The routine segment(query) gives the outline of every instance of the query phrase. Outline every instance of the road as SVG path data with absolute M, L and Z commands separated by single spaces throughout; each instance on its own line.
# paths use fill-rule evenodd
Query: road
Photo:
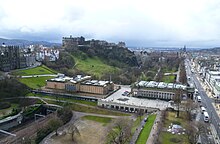
M 199 92 L 200 97 L 201 95 L 202 101 L 202 105 L 205 106 L 208 113 L 210 117 L 210 121 L 212 125 L 213 124 L 217 132 L 219 138 L 220 136 L 220 126 L 219 128 L 220 121 L 219 117 L 215 110 L 215 109 L 212 104 L 214 101 L 210 98 L 207 96 L 206 92 L 200 83 L 196 75 L 195 74 L 190 72 L 191 66 L 189 62 L 187 60 L 187 69 L 188 73 L 192 73 L 190 74 L 191 76 L 191 81 L 195 83 L 194 84 L 198 90 Z

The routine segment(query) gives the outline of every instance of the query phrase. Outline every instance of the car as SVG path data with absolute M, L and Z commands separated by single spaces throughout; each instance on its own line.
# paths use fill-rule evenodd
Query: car
M 215 95 L 212 96 L 217 99 L 219 98 L 219 96 Z
M 206 108 L 202 106 L 201 109 L 202 115 L 206 110 Z
M 148 117 L 144 118 L 144 122 L 145 122 L 149 119 L 147 118 Z
M 122 94 L 122 96 L 126 96 L 131 92 L 126 91 Z

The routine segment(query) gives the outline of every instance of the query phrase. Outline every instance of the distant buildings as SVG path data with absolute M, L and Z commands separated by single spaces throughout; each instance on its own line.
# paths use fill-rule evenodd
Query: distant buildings
M 18 47 L 20 46 L 7 46 L 4 45 L 0 46 L 0 70 L 3 71 L 9 71 L 14 69 L 25 68 L 25 67 L 33 65 L 35 62 L 35 56 L 31 54 L 27 54 L 21 51 L 22 50 Z
M 114 83 L 109 81 L 105 81 L 91 80 L 91 76 L 84 76 L 78 75 L 75 77 L 66 77 L 65 75 L 61 74 L 56 78 L 52 78 L 54 79 L 47 80 L 46 88 L 52 89 L 63 90 L 69 92 L 73 92 L 88 93 L 101 95 L 105 95 L 114 90 Z
M 100 46 L 111 47 L 116 46 L 125 48 L 126 46 L 125 42 L 120 42 L 117 44 L 113 43 L 109 43 L 106 41 L 101 40 L 97 40 L 91 39 L 93 40 L 88 40 L 86 41 L 84 37 L 80 36 L 82 37 L 72 37 L 72 35 L 69 36 L 71 37 L 63 37 L 62 42 L 62 47 L 65 48 L 75 48 L 83 46 L 90 47 L 96 46 Z
M 220 99 L 220 71 L 219 66 L 220 68 L 220 61 L 219 63 L 220 58 L 219 55 L 210 55 L 206 54 L 206 56 L 201 56 L 201 53 L 200 56 L 195 57 L 192 61 L 193 65 L 200 75 L 209 87 L 210 89 L 210 91 L 214 97 L 219 97 Z

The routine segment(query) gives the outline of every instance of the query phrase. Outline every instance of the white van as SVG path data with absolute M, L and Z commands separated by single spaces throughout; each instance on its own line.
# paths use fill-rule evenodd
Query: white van
M 209 122 L 209 116 L 207 112 L 204 112 L 204 122 Z
M 198 95 L 199 91 L 198 93 L 198 89 L 195 89 L 195 93 L 194 91 L 195 95 Z
M 206 108 L 202 106 L 201 109 L 201 110 L 203 114 L 206 110 Z
M 197 101 L 200 102 L 201 102 L 201 96 L 197 96 Z

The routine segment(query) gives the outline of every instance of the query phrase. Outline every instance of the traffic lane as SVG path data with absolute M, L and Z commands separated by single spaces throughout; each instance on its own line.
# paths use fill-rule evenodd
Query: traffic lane
M 201 140 L 202 142 L 206 144 L 208 144 L 210 142 L 209 135 L 206 133 L 202 133 L 200 134 Z M 199 116 L 199 120 L 197 121 L 204 123 L 204 117 L 202 113 L 201 114 L 201 110 L 198 114 Z M 206 130 L 208 131 L 209 126 L 210 127 L 209 123 L 205 123 L 207 124 Z
M 202 90 L 200 94 L 202 98 L 202 103 L 206 105 L 207 111 L 210 116 L 211 119 L 210 120 L 214 126 L 217 131 L 219 128 L 218 123 L 220 123 L 220 120 L 214 108 L 210 99 L 207 95 L 206 93 L 199 82 L 197 78 L 193 79 L 195 80 L 195 83 L 198 89 L 201 90 Z M 219 138 L 220 137 L 220 133 L 218 133 Z

